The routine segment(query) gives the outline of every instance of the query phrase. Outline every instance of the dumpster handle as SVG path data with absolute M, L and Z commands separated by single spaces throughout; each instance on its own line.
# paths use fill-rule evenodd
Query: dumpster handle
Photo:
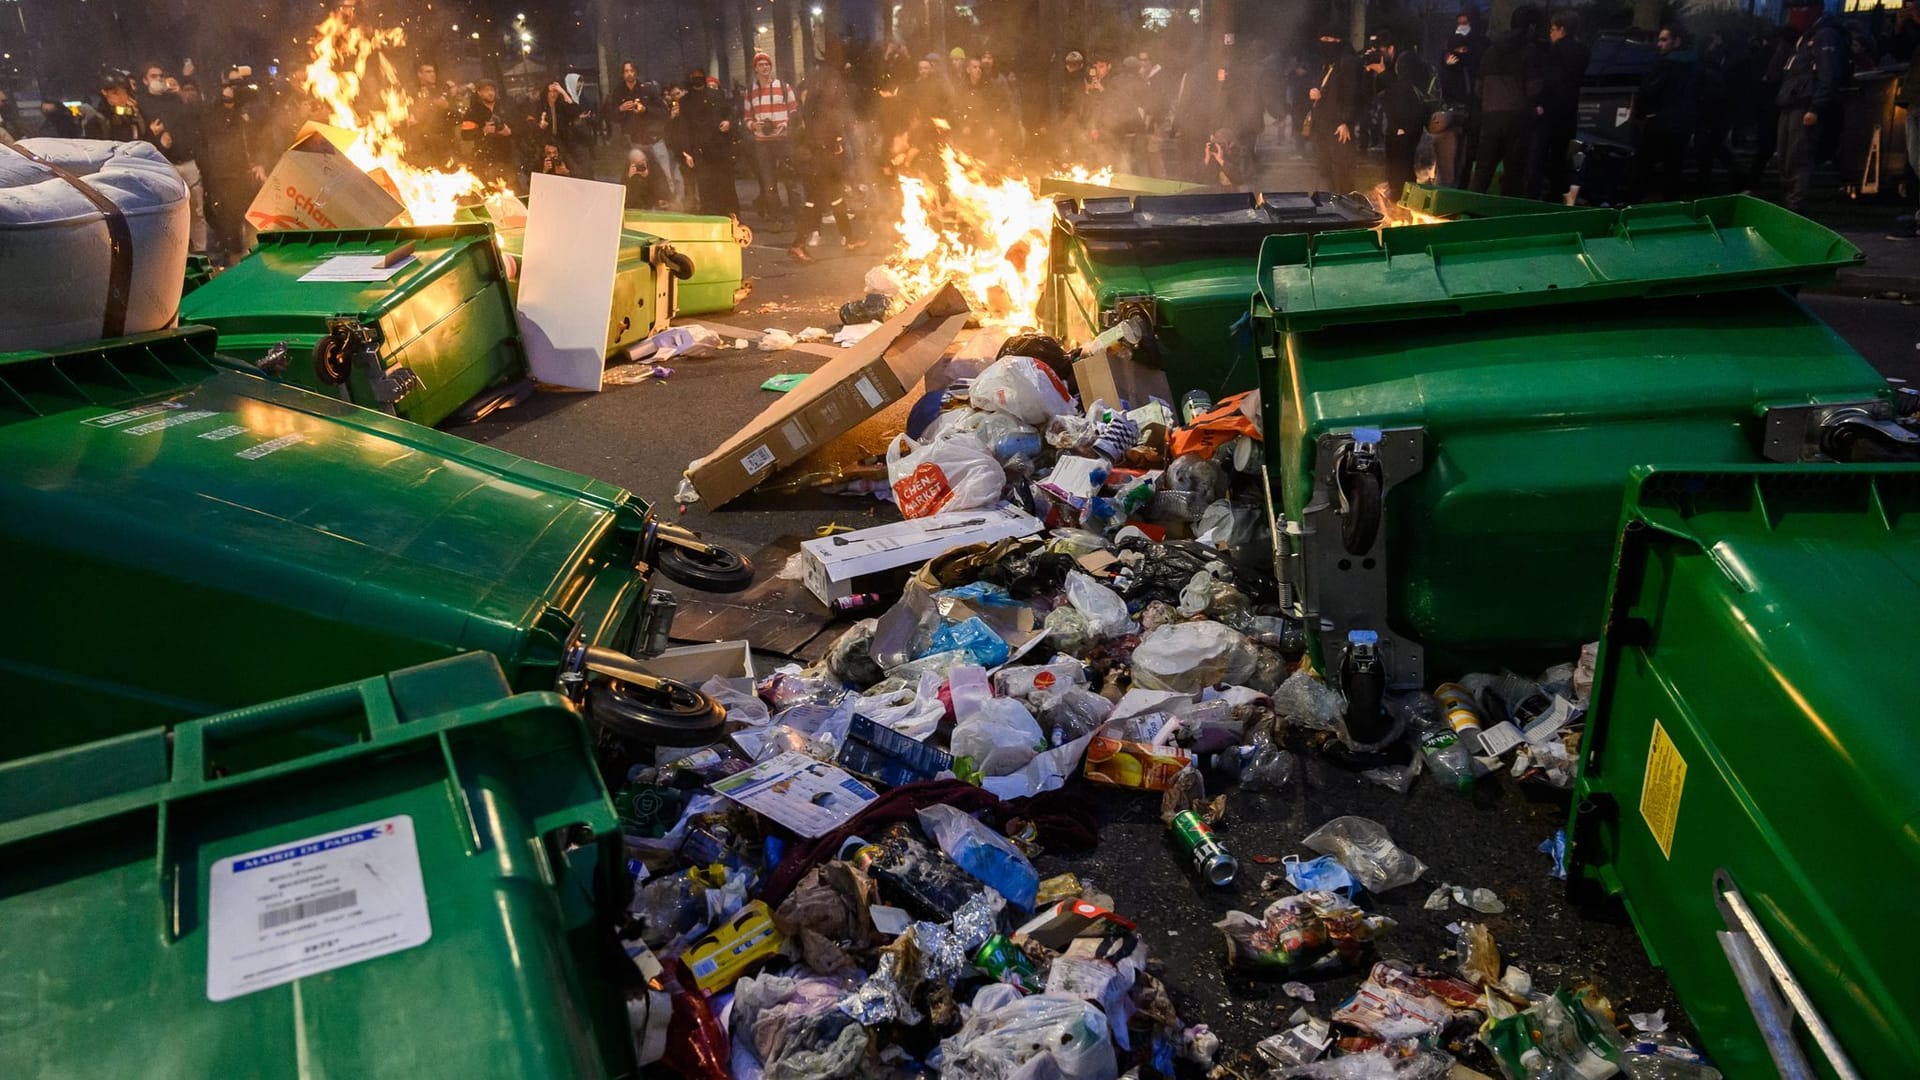
M 1834 1071 L 1843 1080 L 1859 1080 L 1860 1075 L 1853 1067 L 1838 1039 L 1819 1014 L 1726 871 L 1716 870 L 1714 884 L 1716 901 L 1731 932 L 1747 939 L 1777 985 L 1792 1011 L 1801 1018 Z M 1734 962 L 1736 975 L 1740 974 L 1740 966 L 1729 949 L 1730 962 Z M 1798 1047 L 1788 1042 L 1788 1047 L 1798 1056 Z M 1783 1075 L 1787 1075 L 1786 1065 L 1780 1062 Z M 1773 1040 L 1769 1038 L 1769 1050 L 1775 1050 Z
M 1379 528 L 1384 491 L 1384 477 L 1377 450 L 1380 435 L 1372 432 L 1356 432 L 1352 441 L 1343 444 L 1337 453 L 1332 472 L 1333 487 L 1342 521 L 1342 543 L 1348 554 L 1360 557 L 1373 548 Z M 1364 435 L 1372 435 L 1371 440 L 1364 440 Z
M 268 733 L 296 730 L 319 721 L 337 719 L 347 713 L 366 719 L 370 735 L 377 738 L 380 733 L 397 725 L 397 717 L 390 695 L 369 695 L 362 684 L 348 684 L 225 713 L 197 724 L 185 725 L 175 730 L 176 777 L 205 779 L 210 747 Z

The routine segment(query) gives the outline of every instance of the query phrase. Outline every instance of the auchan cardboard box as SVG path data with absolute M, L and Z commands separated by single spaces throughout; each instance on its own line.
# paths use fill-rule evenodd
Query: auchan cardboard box
M 354 132 L 309 121 L 274 167 L 247 212 L 247 223 L 255 232 L 322 229 L 373 228 L 388 225 L 405 212 L 405 206 L 381 177 L 362 171 L 344 152 L 355 139 Z
M 906 395 L 959 334 L 970 315 L 965 299 L 950 285 L 914 303 L 811 375 L 715 450 L 690 465 L 686 473 L 700 496 L 713 508 L 725 504 Z

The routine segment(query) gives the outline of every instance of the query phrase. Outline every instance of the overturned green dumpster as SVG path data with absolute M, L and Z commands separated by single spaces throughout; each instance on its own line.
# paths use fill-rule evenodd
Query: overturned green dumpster
M 183 299 L 181 322 L 216 327 L 222 354 L 252 363 L 275 378 L 427 425 L 438 424 L 478 394 L 526 373 L 526 357 L 508 288 L 507 272 L 489 225 L 467 223 L 437 226 L 262 233 L 255 252 Z
M 1820 465 L 1636 469 L 1629 483 L 1569 827 L 1569 869 L 1576 887 L 1623 899 L 1653 959 L 1665 968 L 1708 1052 L 1726 1076 L 1914 1076 L 1920 1073 L 1920 982 L 1915 978 L 1910 899 L 1920 884 L 1920 789 L 1912 781 L 1920 740 L 1914 729 L 1905 648 L 1920 601 L 1920 468 Z
M 0 355 L 0 547 L 17 567 L 0 641 L 10 717 L 0 732 L 0 760 L 40 753 L 372 675 L 466 651 L 492 652 L 516 690 L 551 689 L 578 645 L 630 652 L 642 635 L 654 526 L 645 503 L 622 489 L 281 383 L 212 355 L 214 331 L 187 328 L 59 352 Z

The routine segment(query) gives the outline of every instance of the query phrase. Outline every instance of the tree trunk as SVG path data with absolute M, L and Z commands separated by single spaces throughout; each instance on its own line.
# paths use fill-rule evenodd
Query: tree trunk
M 776 77 L 790 83 L 797 83 L 801 76 L 801 70 L 796 58 L 792 20 L 793 0 L 772 0 L 769 16 L 773 39 L 773 55 Z

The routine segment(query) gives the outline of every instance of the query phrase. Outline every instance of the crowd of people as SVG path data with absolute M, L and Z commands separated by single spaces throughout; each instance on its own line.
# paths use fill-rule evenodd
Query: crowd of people
M 409 162 L 424 167 L 464 166 L 521 191 L 535 172 L 624 182 L 630 207 L 739 214 L 739 179 L 753 180 L 752 208 L 776 228 L 792 227 L 791 257 L 803 261 L 828 216 L 850 249 L 866 243 L 853 193 L 901 172 L 926 172 L 944 143 L 991 162 L 1066 163 L 1233 188 L 1257 181 L 1256 148 L 1272 124 L 1280 151 L 1313 158 L 1321 189 L 1352 192 L 1362 156 L 1379 152 L 1390 199 L 1426 168 L 1442 184 L 1559 202 L 1577 181 L 1570 166 L 1590 52 L 1578 14 L 1521 4 L 1497 37 L 1468 9 L 1431 62 L 1419 34 L 1389 28 L 1354 50 L 1343 26 L 1311 36 L 1298 56 L 1207 56 L 1163 64 L 1150 52 L 1067 48 L 1054 71 L 1005 72 L 991 51 L 914 54 L 900 42 L 852 52 L 844 65 L 817 63 L 797 85 L 784 79 L 767 53 L 752 57 L 750 82 L 728 87 L 702 69 L 662 83 L 625 64 L 612 88 L 596 91 L 571 73 L 514 98 L 489 78 L 457 86 L 428 61 L 414 68 L 405 138 Z M 1788 207 L 1804 205 L 1816 163 L 1833 156 L 1841 121 L 1838 94 L 1857 69 L 1910 61 L 1920 43 L 1920 6 L 1912 0 L 1877 40 L 1823 12 L 1819 0 L 1788 0 L 1782 26 L 1758 26 L 1742 40 L 1672 25 L 1658 31 L 1657 57 L 1631 100 L 1632 172 L 1623 197 L 1632 201 L 1752 187 L 1774 162 Z M 228 70 L 214 93 L 204 95 L 191 64 L 106 73 L 91 109 L 44 103 L 39 130 L 29 130 L 8 97 L 0 93 L 0 131 L 152 142 L 179 168 L 191 191 L 195 251 L 243 252 L 246 205 L 303 120 L 327 118 L 325 107 L 243 66 Z M 1912 107 L 1920 88 L 1906 78 L 1899 102 Z M 1918 141 L 1908 107 L 1908 146 Z M 1751 148 L 1742 166 L 1731 148 Z
M 1422 56 L 1416 40 L 1389 32 L 1372 38 L 1361 54 L 1350 48 L 1343 29 L 1320 34 L 1316 62 L 1297 61 L 1277 97 L 1300 144 L 1310 147 L 1323 187 L 1350 191 L 1360 150 L 1379 147 L 1391 199 L 1415 176 L 1416 161 L 1430 156 L 1434 179 L 1439 184 L 1558 202 L 1569 198 L 1581 96 L 1592 56 L 1577 12 L 1563 9 L 1548 17 L 1534 4 L 1521 4 L 1503 34 L 1489 37 L 1473 12 L 1462 13 L 1436 64 Z M 1718 29 L 1697 35 L 1679 23 L 1662 27 L 1653 41 L 1657 54 L 1634 93 L 1628 121 L 1618 135 L 1632 150 L 1632 167 L 1622 190 L 1609 195 L 1621 201 L 1655 200 L 1758 187 L 1770 164 L 1778 171 L 1782 201 L 1793 210 L 1805 207 L 1816 166 L 1835 157 L 1844 121 L 1841 94 L 1858 70 L 1911 63 L 1920 47 L 1920 5 L 1910 1 L 1880 34 L 1825 12 L 1820 0 L 1788 0 L 1779 26 L 1759 22 L 1742 37 Z M 1906 145 L 1920 144 L 1913 105 L 1920 101 L 1920 80 L 1902 77 L 1896 101 L 1906 112 Z M 1734 155 L 1735 139 L 1750 150 L 1743 165 Z

